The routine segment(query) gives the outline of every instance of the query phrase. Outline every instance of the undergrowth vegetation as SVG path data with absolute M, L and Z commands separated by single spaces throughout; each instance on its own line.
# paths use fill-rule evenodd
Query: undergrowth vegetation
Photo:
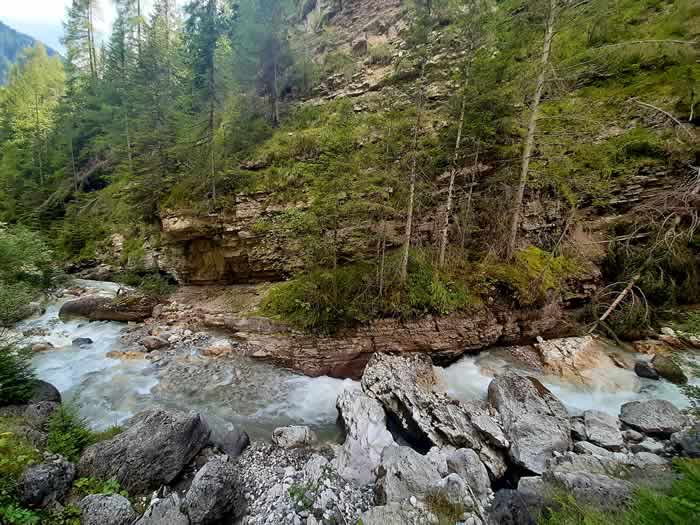
M 674 480 L 671 489 L 667 492 L 661 492 L 646 488 L 638 488 L 628 506 L 618 510 L 605 512 L 580 504 L 570 495 L 559 496 L 550 515 L 540 520 L 540 525 L 608 525 L 612 523 L 619 525 L 690 525 L 696 523 L 700 512 L 700 460 L 694 459 L 674 460 L 674 466 L 678 473 L 678 478 Z

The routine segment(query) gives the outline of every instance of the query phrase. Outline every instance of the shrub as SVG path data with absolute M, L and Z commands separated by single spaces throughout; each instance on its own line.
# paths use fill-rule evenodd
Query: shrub
M 79 416 L 77 408 L 71 405 L 64 403 L 53 413 L 49 421 L 49 432 L 47 444 L 48 450 L 54 453 L 62 455 L 71 461 L 77 461 L 84 449 L 96 442 L 94 433 L 89 429 L 85 420 Z
M 17 505 L 16 482 L 27 466 L 41 461 L 41 457 L 38 451 L 24 438 L 18 435 L 15 431 L 17 424 L 16 418 L 0 417 L 0 522 L 19 525 L 40 523 L 39 515 Z
M 369 63 L 376 65 L 387 65 L 391 64 L 393 56 L 393 50 L 388 44 L 382 43 L 370 46 L 368 51 L 369 55 Z
M 410 254 L 407 281 L 403 286 L 398 278 L 399 253 L 386 258 L 383 292 L 380 297 L 378 270 L 375 265 L 367 263 L 357 263 L 332 269 L 318 269 L 271 288 L 260 307 L 264 313 L 282 319 L 303 330 L 325 333 L 332 333 L 342 327 L 389 316 L 409 318 L 428 313 L 447 314 L 473 304 L 476 300 L 465 284 L 438 271 L 423 252 L 415 251 Z
M 25 402 L 31 397 L 34 386 L 34 375 L 30 365 L 30 360 L 29 352 L 24 349 L 20 349 L 13 345 L 0 340 L 0 406 Z

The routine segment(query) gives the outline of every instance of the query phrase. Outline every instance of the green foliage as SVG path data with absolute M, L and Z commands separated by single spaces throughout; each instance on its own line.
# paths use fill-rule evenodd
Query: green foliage
M 288 493 L 291 499 L 299 506 L 304 509 L 312 509 L 313 501 L 307 497 L 306 493 L 314 488 L 310 485 L 302 484 L 294 484 L 288 489 Z
M 84 477 L 77 479 L 74 483 L 74 490 L 79 497 L 82 497 L 93 494 L 117 494 L 128 498 L 128 493 L 121 486 L 117 480 L 113 479 L 105 481 L 94 478 Z
M 39 515 L 27 509 L 22 508 L 17 501 L 16 486 L 17 481 L 26 467 L 41 461 L 41 455 L 27 440 L 19 435 L 17 428 L 21 422 L 14 418 L 8 417 L 0 417 L 0 522 L 15 525 L 40 524 Z
M 436 490 L 432 490 L 426 497 L 426 502 L 427 508 L 432 514 L 436 516 L 438 525 L 454 525 L 460 521 L 465 511 L 465 507 L 463 503 L 458 503 L 452 502 L 444 491 Z
M 260 307 L 264 313 L 282 319 L 303 330 L 331 333 L 343 327 L 387 316 L 397 316 L 408 318 L 427 313 L 446 314 L 472 305 L 479 300 L 463 285 L 437 270 L 426 256 L 419 252 L 413 252 L 409 260 L 407 284 L 403 288 L 399 283 L 398 275 L 399 259 L 397 254 L 387 257 L 382 293 L 379 292 L 378 266 L 366 263 L 357 263 L 329 270 L 319 269 L 271 288 Z
M 24 317 L 29 303 L 36 298 L 39 292 L 52 286 L 56 281 L 58 274 L 52 261 L 53 255 L 39 235 L 26 228 L 20 227 L 9 227 L 0 223 L 0 327 L 10 325 Z
M 77 408 L 68 404 L 64 403 L 53 413 L 49 421 L 49 432 L 47 444 L 48 450 L 56 454 L 60 454 L 74 462 L 78 461 L 83 450 L 95 442 L 95 436 L 88 426 L 86 422 L 78 413 Z
M 3 341 L 0 333 L 0 406 L 22 403 L 30 398 L 33 392 L 34 386 L 34 375 L 30 361 L 30 352 L 26 349 L 22 349 L 14 345 L 7 341 Z
M 554 255 L 532 246 L 517 252 L 512 262 L 491 264 L 490 262 L 485 262 L 487 275 L 497 285 L 504 286 L 514 293 L 521 305 L 540 305 L 546 302 L 550 295 L 560 291 L 566 279 L 572 278 L 582 274 L 584 270 L 577 261 L 565 255 Z
M 603 512 L 580 504 L 570 494 L 557 497 L 557 503 L 547 516 L 540 520 L 541 525 L 605 525 L 612 523 L 623 525 L 688 525 L 695 523 L 700 512 L 700 461 L 696 459 L 676 459 L 673 464 L 679 474 L 668 493 L 659 492 L 646 488 L 638 488 L 629 507 L 612 512 Z
M 164 297 L 170 294 L 174 291 L 175 287 L 168 279 L 157 273 L 148 273 L 144 275 L 134 272 L 122 272 L 115 276 L 115 280 L 126 285 L 136 287 L 145 295 L 157 297 Z
M 369 63 L 375 65 L 387 65 L 391 64 L 393 57 L 393 48 L 389 45 L 385 43 L 371 45 L 368 50 L 369 58 Z
M 695 335 L 700 335 L 700 311 L 691 311 L 684 314 L 682 321 L 678 321 L 673 323 L 673 328 L 677 330 L 688 334 Z

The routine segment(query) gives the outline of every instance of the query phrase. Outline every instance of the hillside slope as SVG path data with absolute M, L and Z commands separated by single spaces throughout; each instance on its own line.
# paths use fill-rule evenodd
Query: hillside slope
M 16 62 L 22 50 L 28 47 L 34 46 L 37 42 L 34 38 L 15 30 L 2 22 L 0 22 L 0 84 L 4 84 L 7 80 L 6 76 L 9 70 L 10 65 Z M 49 56 L 57 54 L 53 49 L 46 46 Z

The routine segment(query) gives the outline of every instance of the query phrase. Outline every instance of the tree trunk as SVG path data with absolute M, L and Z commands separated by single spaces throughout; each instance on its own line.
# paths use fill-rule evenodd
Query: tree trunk
M 423 98 L 423 81 L 425 66 L 424 61 L 421 67 L 421 73 L 419 83 L 419 97 L 413 141 L 413 155 L 410 175 L 409 188 L 409 198 L 405 230 L 405 237 L 400 272 L 400 283 L 404 285 L 407 279 L 409 254 L 411 242 L 415 197 L 416 187 L 418 138 L 421 122 Z
M 133 163 L 131 147 L 130 134 L 129 122 L 128 115 L 128 110 L 125 110 L 125 130 L 126 134 L 127 152 L 128 159 L 130 171 L 133 176 L 133 172 L 134 174 L 133 167 Z
M 141 0 L 137 0 L 137 50 L 139 61 L 141 57 L 141 27 L 142 23 L 141 18 Z M 167 1 L 166 4 L 167 6 Z
M 541 62 L 530 114 L 526 138 L 524 145 L 521 163 L 520 178 L 515 200 L 507 249 L 507 258 L 511 258 L 515 252 L 518 230 L 520 225 L 521 209 L 528 176 L 529 165 L 533 149 L 538 117 L 538 110 L 541 99 L 546 77 L 557 14 L 558 0 L 550 0 L 550 7 L 545 32 Z
M 459 123 L 451 169 L 447 198 L 445 208 L 445 216 L 440 238 L 440 245 L 438 265 L 441 269 L 444 265 L 447 243 L 448 243 L 449 225 L 452 211 L 453 201 L 453 193 L 457 168 L 456 164 L 458 159 L 462 136 L 465 115 L 466 103 L 466 93 L 462 93 L 461 110 Z M 465 89 L 468 83 L 469 68 L 465 68 Z

